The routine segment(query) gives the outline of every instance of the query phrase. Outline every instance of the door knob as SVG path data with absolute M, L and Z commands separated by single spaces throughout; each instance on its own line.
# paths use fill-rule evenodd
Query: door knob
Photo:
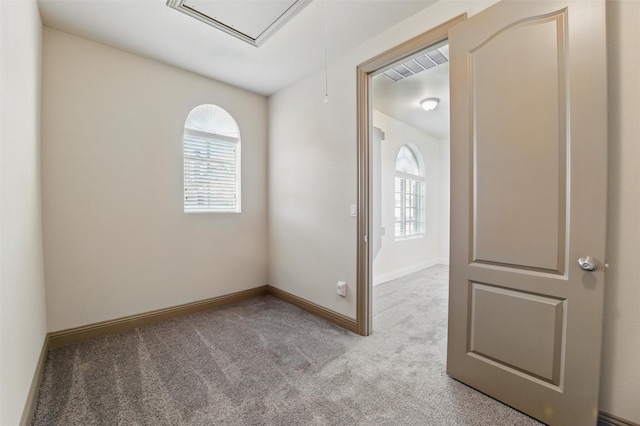
M 597 260 L 589 256 L 585 256 L 587 257 L 582 257 L 578 260 L 578 264 L 581 269 L 585 271 L 593 271 L 597 269 L 598 268 L 598 264 Z

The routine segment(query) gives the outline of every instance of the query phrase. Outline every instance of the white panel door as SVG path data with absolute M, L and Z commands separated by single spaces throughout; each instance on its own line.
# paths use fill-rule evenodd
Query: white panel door
M 451 251 L 448 359 L 447 374 L 550 425 L 596 425 L 597 414 L 604 280 L 606 181 L 606 62 L 604 1 L 502 1 L 450 30 L 451 108 Z M 594 271 L 584 271 L 577 262 L 588 255 L 600 264 Z

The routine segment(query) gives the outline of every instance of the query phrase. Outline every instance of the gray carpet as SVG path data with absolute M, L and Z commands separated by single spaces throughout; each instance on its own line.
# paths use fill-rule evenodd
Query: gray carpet
M 536 421 L 445 376 L 447 291 L 447 267 L 437 266 L 376 287 L 374 291 L 374 335 L 364 338 L 347 332 L 270 296 L 261 297 L 232 306 L 200 313 L 52 350 L 48 354 L 33 425 L 428 425 L 540 425 Z

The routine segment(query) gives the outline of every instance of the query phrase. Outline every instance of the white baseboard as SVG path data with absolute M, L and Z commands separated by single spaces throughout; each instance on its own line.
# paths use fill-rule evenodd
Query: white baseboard
M 440 258 L 435 258 L 424 262 L 417 264 L 412 265 L 386 273 L 379 275 L 373 277 L 373 286 L 375 286 L 395 279 L 418 271 L 435 265 L 441 264 L 448 265 L 448 259 Z

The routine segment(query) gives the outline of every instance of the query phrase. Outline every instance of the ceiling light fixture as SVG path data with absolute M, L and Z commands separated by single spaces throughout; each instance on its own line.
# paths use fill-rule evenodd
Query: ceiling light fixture
M 429 111 L 433 111 L 438 105 L 441 99 L 437 98 L 427 98 L 421 101 L 420 100 L 420 104 L 424 110 Z

